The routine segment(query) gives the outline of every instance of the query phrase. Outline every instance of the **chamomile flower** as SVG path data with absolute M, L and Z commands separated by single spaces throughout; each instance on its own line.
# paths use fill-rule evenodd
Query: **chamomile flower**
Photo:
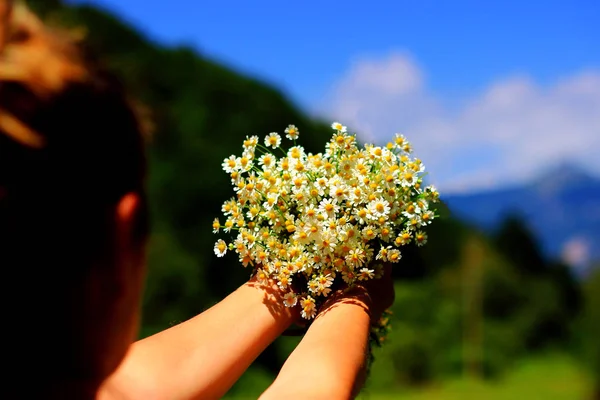
M 333 122 L 331 126 L 332 128 L 333 129 L 341 133 L 346 133 L 347 129 L 347 127 L 338 122 Z
M 391 248 L 393 249 L 389 249 L 387 253 L 387 260 L 392 263 L 396 263 L 400 261 L 401 257 L 401 254 L 399 250 L 397 249 Z
M 356 274 L 355 274 L 354 270 L 344 270 L 346 271 L 342 271 L 342 278 L 345 283 L 349 285 L 350 285 L 355 282 L 356 278 Z
M 272 154 L 268 153 L 266 153 L 259 157 L 258 163 L 263 169 L 267 169 L 271 168 L 274 164 L 275 162 L 275 158 Z
M 256 274 L 256 279 L 259 284 L 264 286 L 268 285 L 269 281 L 269 275 L 266 271 L 262 269 L 258 269 L 257 273 Z
M 226 254 L 227 250 L 227 245 L 225 241 L 221 239 L 220 239 L 215 243 L 214 250 L 215 254 L 219 257 L 223 257 Z
M 285 129 L 286 137 L 291 140 L 295 140 L 298 138 L 299 134 L 299 132 L 296 126 L 294 125 L 290 125 Z
M 250 170 L 251 169 L 253 165 L 252 161 L 253 157 L 253 155 L 249 153 L 245 153 L 242 155 L 243 156 L 236 159 L 236 170 L 245 172 Z
M 225 159 L 222 164 L 222 167 L 225 172 L 230 174 L 231 173 L 235 170 L 236 170 L 238 164 L 237 163 L 236 158 L 233 154 L 231 156 Z
M 362 281 L 367 280 L 373 279 L 375 274 L 373 269 L 365 268 L 361 268 L 359 272 L 358 279 Z
M 324 217 L 329 218 L 333 217 L 340 207 L 335 203 L 333 199 L 327 198 L 320 201 L 318 210 L 320 214 L 322 214 Z
M 387 201 L 381 198 L 370 201 L 367 207 L 369 219 L 374 220 L 379 220 L 380 216 L 387 220 L 387 217 L 390 211 L 389 205 Z
M 280 289 L 283 290 L 287 289 L 291 284 L 292 282 L 292 276 L 283 272 L 278 275 L 277 280 L 277 284 Z
M 246 139 L 243 143 L 243 148 L 247 151 L 253 152 L 258 143 L 258 136 L 252 135 L 254 136 L 246 137 Z
M 273 149 L 280 147 L 281 143 L 281 138 L 279 134 L 275 132 L 272 132 L 265 137 L 265 146 L 268 147 L 275 148 Z
M 416 242 L 418 246 L 422 246 L 426 244 L 427 242 L 427 234 L 424 232 L 420 231 L 415 234 L 415 242 Z
M 364 251 L 360 248 L 354 248 L 356 249 L 351 249 L 348 254 L 349 255 L 346 255 L 345 259 L 348 264 L 352 266 L 358 267 L 364 264 L 365 260 L 365 255 Z
M 325 288 L 329 288 L 333 283 L 333 279 L 332 275 L 328 274 L 321 274 L 317 279 L 318 285 Z
M 289 307 L 287 308 L 295 307 L 298 302 L 298 300 L 297 295 L 293 292 L 287 292 L 283 297 L 283 302 L 284 306 Z
M 306 319 L 313 319 L 316 314 L 316 308 L 315 299 L 314 299 L 310 296 L 306 296 L 300 301 L 300 305 L 302 309 L 301 312 L 301 316 Z
M 378 253 L 377 252 L 376 260 L 387 261 L 389 252 L 392 248 L 391 246 L 385 246 L 387 247 L 382 246 L 381 247 Z
M 285 294 L 282 301 L 286 307 L 300 306 L 302 318 L 313 319 L 319 306 L 332 291 L 336 282 L 352 285 L 359 281 L 374 279 L 382 276 L 381 262 L 398 263 L 402 259 L 401 247 L 411 242 L 423 245 L 428 241 L 423 229 L 437 217 L 431 205 L 439 200 L 439 194 L 433 186 L 422 187 L 425 168 L 421 160 L 411 156 L 412 148 L 406 137 L 398 134 L 384 148 L 369 144 L 360 149 L 354 135 L 347 134 L 347 127 L 335 121 L 331 126 L 334 132 L 321 154 L 306 153 L 303 147 L 296 144 L 299 132 L 297 126 L 289 125 L 285 130 L 285 137 L 295 142 L 286 149 L 279 134 L 275 132 L 265 135 L 263 147 L 256 136 L 247 136 L 243 143 L 243 153 L 238 156 L 232 155 L 223 161 L 222 168 L 229 175 L 235 196 L 222 204 L 221 212 L 225 219 L 213 221 L 213 233 L 222 232 L 231 236 L 231 245 L 220 238 L 215 244 L 214 253 L 221 258 L 229 249 L 236 252 L 242 265 L 252 267 L 259 283 L 276 284 Z M 282 149 L 283 157 L 274 154 L 271 149 Z

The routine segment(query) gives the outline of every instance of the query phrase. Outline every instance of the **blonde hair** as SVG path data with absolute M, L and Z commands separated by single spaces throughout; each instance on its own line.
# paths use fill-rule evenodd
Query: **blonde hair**
M 68 83 L 86 80 L 86 70 L 76 46 L 78 38 L 73 32 L 56 28 L 49 28 L 21 2 L 17 2 L 9 13 L 4 30 L 6 37 L 4 43 L 0 43 L 0 85 L 10 82 L 18 83 L 41 99 L 48 99 L 53 95 L 61 92 Z M 44 138 L 12 113 L 6 109 L 5 104 L 15 100 L 10 98 L 0 99 L 0 130 L 22 144 L 37 148 L 44 146 Z
M 7 82 L 19 83 L 40 99 L 47 100 L 64 90 L 67 85 L 76 82 L 85 82 L 90 76 L 88 68 L 82 54 L 80 45 L 85 38 L 85 29 L 68 29 L 45 24 L 21 1 L 17 1 L 13 6 L 4 27 L 0 20 L 0 32 L 3 28 L 6 36 L 4 43 L 0 40 L 0 87 Z M 39 148 L 44 145 L 43 137 L 25 123 L 7 110 L 3 105 L 12 99 L 0 99 L 0 130 L 22 144 L 30 147 Z M 154 129 L 149 109 L 133 99 L 128 99 L 129 104 L 137 119 L 145 139 L 149 139 L 151 133 Z
M 16 2 L 6 18 L 0 17 L 0 32 L 6 32 L 5 41 L 0 36 L 0 201 L 9 193 L 22 194 L 35 190 L 44 191 L 52 190 L 64 193 L 85 190 L 94 195 L 87 197 L 93 202 L 114 201 L 129 191 L 143 192 L 146 173 L 145 140 L 151 127 L 147 111 L 129 97 L 121 80 L 112 72 L 104 68 L 87 46 L 80 30 L 75 31 L 48 25 L 35 15 L 21 2 Z M 7 0 L 0 0 L 0 14 L 3 6 Z

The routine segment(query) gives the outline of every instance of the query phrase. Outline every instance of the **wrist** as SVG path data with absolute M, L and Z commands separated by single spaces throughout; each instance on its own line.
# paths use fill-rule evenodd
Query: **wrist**
M 334 292 L 323 304 L 320 309 L 317 317 L 333 307 L 340 304 L 349 304 L 361 307 L 369 316 L 372 321 L 372 314 L 373 302 L 366 288 L 360 285 L 354 285 Z
M 284 298 L 285 292 L 281 290 L 273 280 L 270 280 L 266 283 L 260 283 L 255 279 L 253 278 L 246 282 L 243 286 L 258 293 L 261 299 L 262 303 L 267 309 L 278 325 L 282 325 L 286 329 L 294 323 L 299 318 L 299 312 L 296 307 L 286 307 L 284 304 Z

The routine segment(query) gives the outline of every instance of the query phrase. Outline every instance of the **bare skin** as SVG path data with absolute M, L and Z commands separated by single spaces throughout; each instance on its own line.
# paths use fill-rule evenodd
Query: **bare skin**
M 357 394 L 364 377 L 368 338 L 371 322 L 378 320 L 384 311 L 391 306 L 394 300 L 394 292 L 390 265 L 386 265 L 382 279 L 373 280 L 346 293 L 340 293 L 325 304 L 299 345 L 285 363 L 275 381 L 261 397 L 261 400 L 280 399 L 348 399 Z

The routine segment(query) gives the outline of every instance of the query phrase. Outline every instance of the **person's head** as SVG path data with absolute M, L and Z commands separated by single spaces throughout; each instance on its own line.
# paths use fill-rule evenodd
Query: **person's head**
M 43 380 L 71 379 L 98 383 L 114 370 L 137 335 L 140 301 L 144 276 L 144 246 L 147 233 L 144 181 L 146 170 L 141 122 L 118 80 L 104 70 L 65 32 L 49 28 L 19 3 L 15 3 L 10 13 L 9 0 L 0 0 L 0 265 L 3 285 L 1 299 L 5 342 L 4 359 L 13 375 L 21 375 L 33 385 L 40 385 Z

